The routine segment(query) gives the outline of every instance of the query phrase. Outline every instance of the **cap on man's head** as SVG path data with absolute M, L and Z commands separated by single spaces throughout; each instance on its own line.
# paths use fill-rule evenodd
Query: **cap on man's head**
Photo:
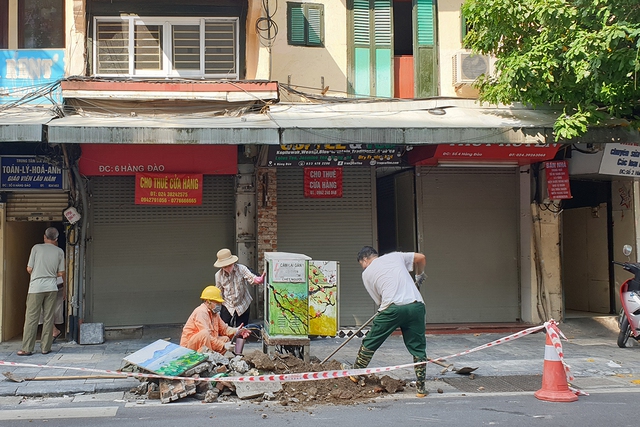
M 364 246 L 358 253 L 357 257 L 357 261 L 359 262 L 364 259 L 366 259 L 372 256 L 376 256 L 379 254 L 378 253 L 373 247 L 369 246 Z
M 50 227 L 45 230 L 45 237 L 49 240 L 55 241 L 58 239 L 59 235 L 59 234 L 58 230 L 54 227 Z
M 221 268 L 233 264 L 238 261 L 238 257 L 232 254 L 230 250 L 226 248 L 217 251 L 217 260 L 214 264 L 214 267 Z

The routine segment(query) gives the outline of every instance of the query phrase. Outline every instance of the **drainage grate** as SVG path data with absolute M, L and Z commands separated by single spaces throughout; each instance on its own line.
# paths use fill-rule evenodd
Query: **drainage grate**
M 536 391 L 541 388 L 542 379 L 542 375 L 525 375 L 503 376 L 481 376 L 475 375 L 474 377 L 442 378 L 443 381 L 462 392 L 475 393 L 498 392 L 511 392 Z

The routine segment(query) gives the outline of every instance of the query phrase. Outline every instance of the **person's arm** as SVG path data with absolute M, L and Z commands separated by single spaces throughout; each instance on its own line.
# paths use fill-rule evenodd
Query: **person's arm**
M 426 266 L 426 257 L 424 254 L 415 252 L 417 253 L 414 253 L 414 271 L 416 275 L 420 275 L 423 273 Z
M 31 267 L 27 266 L 26 269 L 29 274 L 31 274 L 33 270 Z
M 252 273 L 250 269 L 247 267 L 243 265 L 238 265 L 238 266 L 241 270 L 244 279 L 249 283 L 253 285 L 259 285 L 263 283 L 266 272 L 263 272 L 262 275 L 258 276 Z

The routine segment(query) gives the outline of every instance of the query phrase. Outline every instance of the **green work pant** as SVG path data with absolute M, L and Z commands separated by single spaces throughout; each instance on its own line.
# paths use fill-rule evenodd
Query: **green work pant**
M 57 295 L 57 291 L 33 293 L 27 294 L 25 321 L 23 332 L 22 350 L 26 352 L 33 352 L 35 345 L 37 332 L 41 311 L 43 311 L 43 323 L 41 335 L 41 352 L 47 352 L 51 350 L 53 339 L 52 333 L 54 324 L 54 311 Z
M 404 342 L 407 349 L 414 357 L 422 360 L 426 360 L 426 336 L 425 338 L 426 311 L 424 303 L 420 302 L 416 302 L 401 306 L 393 304 L 378 314 L 373 321 L 371 329 L 363 339 L 361 346 L 371 351 L 371 353 L 375 352 L 394 331 L 399 328 L 401 329 Z

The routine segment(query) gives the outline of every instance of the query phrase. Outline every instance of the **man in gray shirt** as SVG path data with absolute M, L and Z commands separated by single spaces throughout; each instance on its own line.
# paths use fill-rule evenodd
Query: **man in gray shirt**
M 44 355 L 50 353 L 53 340 L 52 336 L 54 311 L 57 293 L 57 276 L 64 277 L 65 271 L 64 251 L 56 245 L 59 234 L 57 229 L 51 226 L 45 230 L 44 243 L 35 245 L 31 251 L 27 266 L 27 270 L 30 275 L 29 291 L 27 295 L 25 319 L 23 334 L 22 349 L 16 353 L 20 356 L 28 356 L 33 354 L 41 309 L 43 313 L 43 323 L 41 335 L 41 350 Z

